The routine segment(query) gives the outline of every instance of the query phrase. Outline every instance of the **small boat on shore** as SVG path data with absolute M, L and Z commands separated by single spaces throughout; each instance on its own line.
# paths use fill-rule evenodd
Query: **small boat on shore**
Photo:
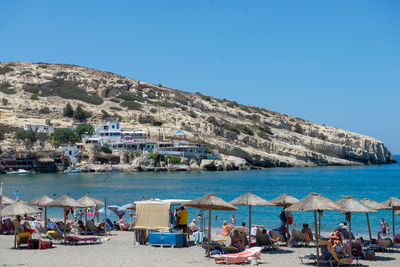
M 23 169 L 19 169 L 16 171 L 8 171 L 7 174 L 19 174 L 17 175 L 25 174 L 29 174 L 30 172 Z
M 68 169 L 63 172 L 65 173 L 81 173 L 81 171 L 82 170 L 78 169 L 72 168 L 74 169 Z

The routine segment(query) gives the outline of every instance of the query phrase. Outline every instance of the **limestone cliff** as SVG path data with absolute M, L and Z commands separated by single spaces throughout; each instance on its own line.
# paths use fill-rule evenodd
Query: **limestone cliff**
M 119 117 L 125 125 L 142 128 L 149 132 L 153 138 L 182 138 L 209 144 L 224 154 L 244 159 L 253 166 L 268 167 L 381 164 L 396 162 L 390 152 L 381 141 L 371 137 L 289 116 L 258 107 L 243 105 L 225 99 L 221 100 L 198 93 L 194 94 L 121 76 L 111 73 L 72 65 L 16 62 L 0 63 L 0 97 L 8 100 L 7 104 L 0 104 L 0 116 L 2 127 L 19 127 L 28 123 L 44 124 L 44 118 L 50 118 L 52 122 L 61 125 L 70 125 L 74 123 L 73 119 L 62 117 L 62 110 L 68 101 L 75 107 L 80 104 L 92 113 L 89 123 L 99 123 L 111 116 Z M 176 133 L 178 129 L 184 129 L 183 133 Z

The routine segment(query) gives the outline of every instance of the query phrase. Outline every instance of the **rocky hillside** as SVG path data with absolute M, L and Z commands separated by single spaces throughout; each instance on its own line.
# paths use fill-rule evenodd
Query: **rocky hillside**
M 91 123 L 102 122 L 111 116 L 121 119 L 124 126 L 136 127 L 146 129 L 153 138 L 182 138 L 209 144 L 223 154 L 243 158 L 253 166 L 270 167 L 341 165 L 380 164 L 396 162 L 390 152 L 381 141 L 371 137 L 281 114 L 262 108 L 240 104 L 224 99 L 218 99 L 197 93 L 193 94 L 159 85 L 144 82 L 107 72 L 72 65 L 17 62 L 0 63 L 0 98 L 4 99 L 0 105 L 0 129 L 10 130 L 28 123 L 37 124 L 44 124 L 44 120 L 49 117 L 55 125 L 70 125 L 75 122 L 70 118 L 62 117 L 63 109 L 68 101 L 74 107 L 80 104 L 93 115 L 87 120 Z M 1 145 L 9 145 L 11 141 L 7 139 Z M 176 129 L 183 129 L 184 133 L 176 133 Z

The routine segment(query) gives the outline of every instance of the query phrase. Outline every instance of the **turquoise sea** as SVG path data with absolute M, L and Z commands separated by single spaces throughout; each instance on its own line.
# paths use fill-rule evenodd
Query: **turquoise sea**
M 27 201 L 45 194 L 56 198 L 68 193 L 74 198 L 78 198 L 89 192 L 94 197 L 102 199 L 106 196 L 108 204 L 122 205 L 137 200 L 141 200 L 143 196 L 147 198 L 168 198 L 193 199 L 212 192 L 216 194 L 225 200 L 230 201 L 242 194 L 251 192 L 268 200 L 277 197 L 283 193 L 288 193 L 300 199 L 304 197 L 311 192 L 318 192 L 331 199 L 336 200 L 345 195 L 350 195 L 358 199 L 368 197 L 380 202 L 386 200 L 392 196 L 400 197 L 400 164 L 357 167 L 327 167 L 305 168 L 281 168 L 261 170 L 222 172 L 182 172 L 106 173 L 59 174 L 34 174 L 18 176 L 10 175 L 0 175 L 0 182 L 4 182 L 4 192 L 7 197 L 14 197 L 12 192 L 17 190 L 21 192 L 20 200 Z M 276 227 L 280 224 L 279 215 L 282 208 L 276 207 L 252 207 L 252 223 L 265 225 L 269 228 Z M 213 212 L 213 217 L 218 214 L 218 220 L 213 220 L 213 227 L 219 227 L 223 220 L 229 220 L 232 214 L 236 215 L 238 224 L 242 221 L 248 222 L 248 207 L 239 207 L 239 211 L 231 212 Z M 343 214 L 336 212 L 324 212 L 322 219 L 322 232 L 332 231 L 345 218 Z M 352 218 L 353 232 L 361 234 L 367 233 L 366 214 L 353 214 Z M 391 228 L 391 211 L 379 211 L 375 214 L 370 214 L 371 225 L 374 236 L 378 230 L 380 217 L 384 217 L 389 223 Z M 303 222 L 313 223 L 313 214 L 309 212 L 294 213 L 295 228 L 300 228 Z M 49 208 L 49 215 L 62 218 L 62 211 L 58 208 Z M 396 226 L 400 234 L 400 216 L 396 215 Z M 198 211 L 190 209 L 190 218 L 195 218 Z M 395 158 L 400 162 L 400 155 Z

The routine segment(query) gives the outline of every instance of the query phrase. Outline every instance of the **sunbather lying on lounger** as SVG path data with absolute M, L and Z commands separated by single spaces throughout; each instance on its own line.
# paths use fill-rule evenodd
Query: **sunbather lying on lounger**
M 382 246 L 386 248 L 386 247 L 390 246 L 392 242 L 390 238 L 382 239 L 381 237 L 381 233 L 379 230 L 376 242 L 377 244 Z
M 240 234 L 238 230 L 234 230 L 232 235 L 231 236 L 231 246 L 237 247 L 239 251 L 243 251 L 246 243 L 245 238 L 244 236 Z

